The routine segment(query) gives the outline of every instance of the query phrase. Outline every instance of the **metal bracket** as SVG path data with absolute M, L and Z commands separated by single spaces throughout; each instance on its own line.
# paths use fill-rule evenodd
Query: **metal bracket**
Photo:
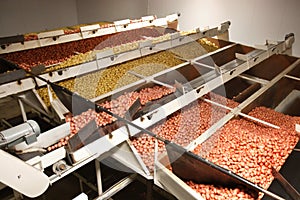
M 285 43 L 286 49 L 288 49 L 292 48 L 292 44 L 295 42 L 295 38 L 294 33 L 290 33 L 286 35 L 285 38 Z
M 230 27 L 231 23 L 232 22 L 228 21 L 223 23 L 218 27 L 218 31 L 221 33 L 225 33 L 224 32 L 228 31 L 229 27 Z

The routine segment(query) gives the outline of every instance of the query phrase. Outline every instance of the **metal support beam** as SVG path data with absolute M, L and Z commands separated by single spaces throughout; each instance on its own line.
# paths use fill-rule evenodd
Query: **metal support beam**
M 93 190 L 96 191 L 97 191 L 97 187 L 96 187 L 85 178 L 78 173 L 77 172 L 73 172 L 72 174 L 79 179 L 81 183 L 80 183 L 82 186 L 82 182 L 83 183 Z M 83 192 L 83 188 L 81 185 L 80 188 L 82 191 L 80 192 Z
M 102 188 L 102 181 L 101 176 L 100 161 L 97 159 L 95 159 L 95 168 L 96 172 L 97 184 L 98 194 L 99 196 L 103 193 Z
M 18 99 L 18 102 L 20 107 L 23 120 L 25 123 L 27 121 L 27 117 L 24 105 L 22 101 L 20 100 L 22 99 Z
M 117 183 L 112 186 L 101 195 L 97 198 L 94 200 L 104 200 L 108 199 L 123 189 L 135 180 L 136 174 L 132 174 L 127 177 L 124 178 Z
M 300 81 L 300 78 L 293 76 L 289 75 L 285 75 L 285 77 L 293 80 Z

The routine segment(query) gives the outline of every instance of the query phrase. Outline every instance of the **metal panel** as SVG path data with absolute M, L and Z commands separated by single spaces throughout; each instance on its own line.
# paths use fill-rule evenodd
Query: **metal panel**
M 155 178 L 163 187 L 173 195 L 179 199 L 186 199 L 193 200 L 191 199 L 199 200 L 203 200 L 202 196 L 198 193 L 186 185 L 183 181 L 173 174 L 173 173 L 160 163 L 158 163 L 160 162 L 156 163 L 156 174 Z

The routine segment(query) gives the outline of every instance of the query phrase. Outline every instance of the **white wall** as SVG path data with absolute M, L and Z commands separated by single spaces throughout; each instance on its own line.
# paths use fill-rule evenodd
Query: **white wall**
M 0 37 L 1 37 L 19 34 L 56 28 L 65 26 L 78 24 L 77 19 L 77 13 L 76 0 L 0 0 Z
M 154 14 L 158 16 L 164 16 L 178 11 L 182 14 L 179 20 L 179 27 L 183 30 L 187 30 L 196 27 L 217 26 L 222 22 L 229 20 L 233 23 L 230 28 L 230 40 L 236 42 L 251 45 L 264 43 L 266 39 L 279 40 L 283 40 L 285 34 L 291 32 L 295 33 L 294 55 L 300 57 L 300 24 L 298 21 L 300 18 L 300 0 L 250 0 L 252 1 L 241 0 L 173 0 L 74 0 L 0 0 L 0 37 L 24 33 L 49 29 L 81 23 L 86 23 L 100 21 L 111 21 L 128 18 L 138 18 L 150 14 Z
M 0 0 L 0 37 L 39 31 L 46 30 L 79 24 L 80 23 L 88 23 L 100 21 L 113 21 L 128 18 L 132 19 L 147 15 L 148 5 L 148 0 L 70 0 Z
M 231 21 L 232 23 L 230 27 L 230 40 L 236 42 L 247 44 L 252 46 L 256 44 L 263 44 L 266 39 L 279 40 L 283 40 L 285 34 L 291 32 L 295 33 L 295 37 L 296 41 L 293 47 L 293 55 L 300 57 L 300 0 L 253 0 L 250 1 L 242 0 L 175 0 L 148 0 L 148 13 L 162 16 L 179 11 L 182 15 L 179 19 L 179 26 L 181 30 L 187 30 L 195 27 L 216 26 L 225 21 Z
M 102 21 L 112 21 L 125 19 L 129 18 L 130 19 L 140 18 L 141 17 L 147 15 L 148 0 L 77 0 L 78 23 L 82 23 Z

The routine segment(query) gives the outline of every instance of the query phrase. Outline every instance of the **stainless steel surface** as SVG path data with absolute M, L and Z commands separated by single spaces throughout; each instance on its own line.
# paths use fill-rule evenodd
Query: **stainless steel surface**
M 296 189 L 283 177 L 280 173 L 276 171 L 276 169 L 272 167 L 272 174 L 274 177 L 274 178 L 278 180 L 285 190 L 292 198 L 294 200 L 298 200 L 300 199 L 300 195 Z
M 285 99 L 280 102 L 280 104 L 276 107 L 275 108 L 276 111 L 279 112 L 294 116 L 300 116 L 300 103 L 299 105 L 300 99 L 300 90 L 292 90 L 286 97 Z
M 148 169 L 144 163 L 141 157 L 135 148 L 134 148 L 130 145 L 130 141 L 126 141 L 122 143 L 115 148 L 111 150 L 111 154 L 110 156 L 121 163 L 123 163 L 124 164 L 135 172 L 136 172 L 141 175 L 147 179 L 151 179 L 153 178 L 150 173 Z
M 226 65 L 228 63 L 236 59 L 235 53 L 247 54 L 250 53 L 255 50 L 254 48 L 238 44 L 237 44 L 220 52 L 217 52 L 207 57 L 200 59 L 195 60 L 196 62 L 206 64 L 212 66 L 215 64 L 218 66 Z
M 158 162 L 158 163 L 155 164 L 156 168 L 156 178 L 159 183 L 169 192 L 179 199 L 201 200 L 205 199 L 198 193 L 185 184 L 184 185 L 181 179 L 180 179 L 176 176 L 169 170 L 165 168 L 162 164 Z
M 274 77 L 287 68 L 290 64 L 291 63 L 296 61 L 298 59 L 294 57 L 292 57 L 281 55 L 273 55 L 268 59 L 252 68 L 252 69 L 247 71 L 245 74 L 254 76 L 263 79 L 271 81 Z
M 257 79 L 252 79 L 244 78 L 243 74 L 238 76 L 225 83 L 219 87 L 212 91 L 214 92 L 214 93 L 222 95 L 226 94 L 226 97 L 240 103 L 246 99 L 251 95 L 262 87 L 263 86 L 259 83 L 255 82 L 256 80 Z
M 279 86 L 283 86 L 288 84 L 287 83 L 286 78 L 283 77 L 293 69 L 298 66 L 300 62 L 299 59 L 297 60 L 292 59 L 290 62 L 284 64 L 286 67 L 278 74 L 267 84 L 251 96 L 238 107 L 244 108 L 246 112 L 259 105 L 261 106 L 265 106 L 271 108 L 275 108 L 287 95 L 291 89 L 292 88 L 297 86 L 295 85 L 290 85 L 289 88 L 284 89 L 286 90 L 279 90 L 276 88 L 283 88 Z M 271 62 L 276 62 L 276 57 L 272 57 L 264 64 L 271 67 L 275 65 L 268 65 Z M 273 96 L 272 101 L 270 101 L 270 97 L 269 95 Z M 276 65 L 280 67 L 279 63 L 278 65 Z M 290 64 L 289 66 L 287 65 Z M 265 75 L 260 75 L 263 76 Z M 249 105 L 247 106 L 244 105 Z

